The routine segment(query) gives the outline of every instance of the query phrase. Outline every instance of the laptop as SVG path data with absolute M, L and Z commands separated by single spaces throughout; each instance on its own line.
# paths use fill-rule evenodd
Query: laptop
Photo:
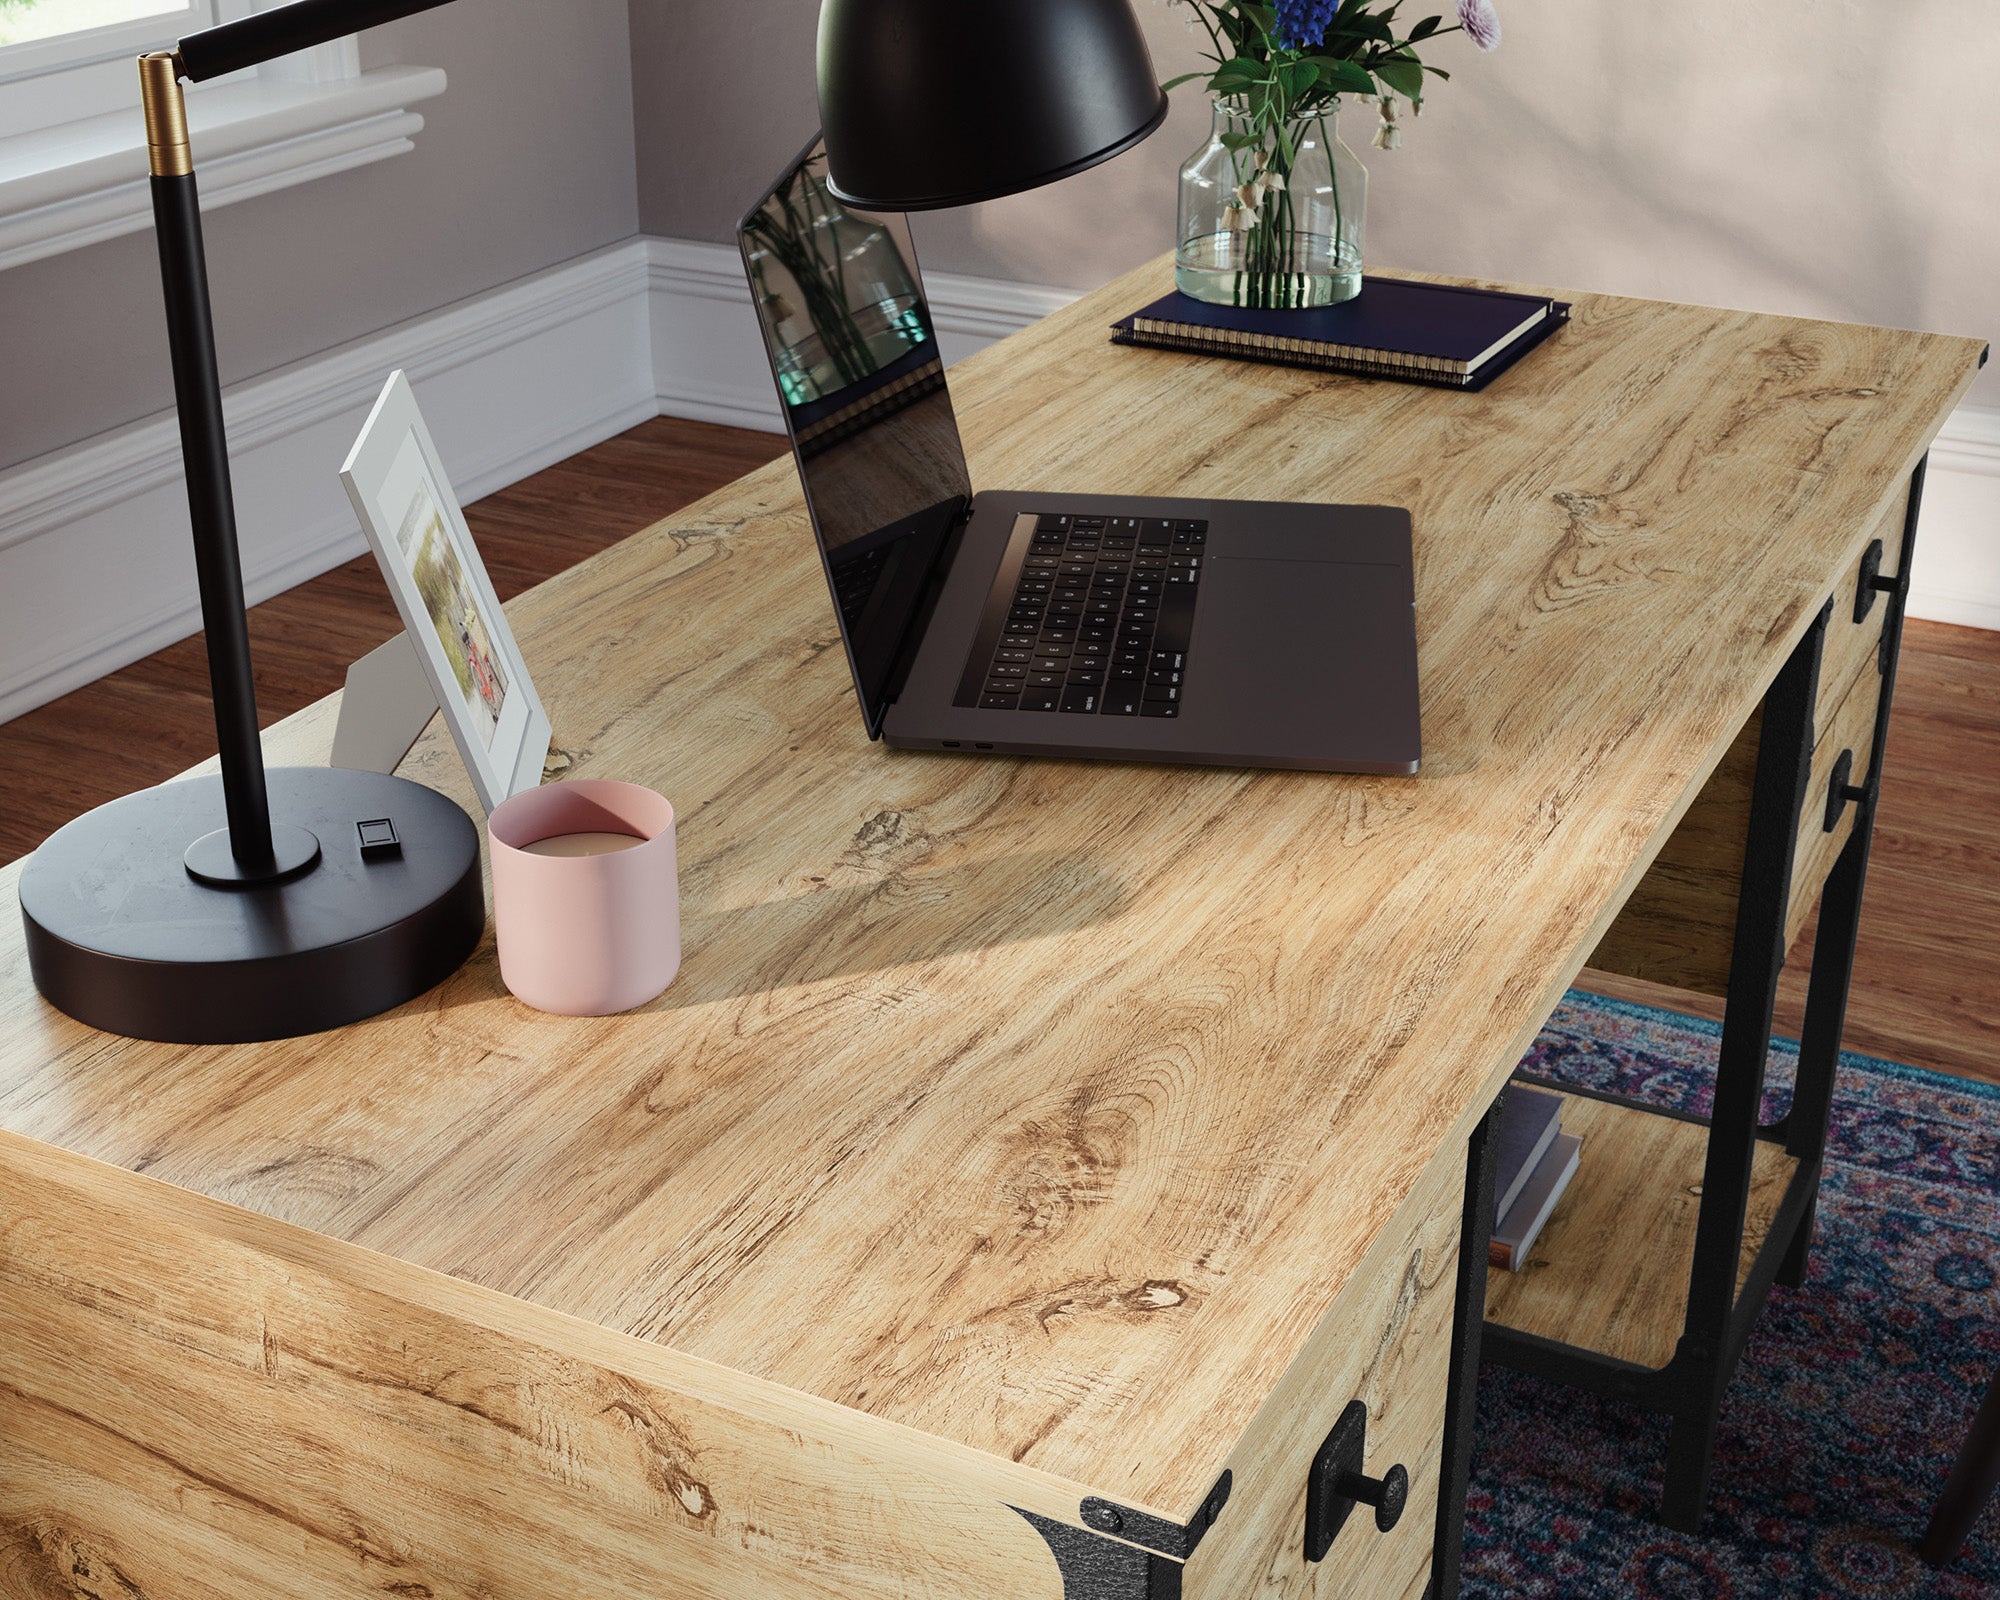
M 972 488 L 910 233 L 902 217 L 845 209 L 828 191 L 823 146 L 816 137 L 742 221 L 738 238 L 868 734 L 899 748 L 1389 774 L 1415 773 L 1420 755 L 1411 522 L 1407 510 L 1383 506 L 1274 503 Z

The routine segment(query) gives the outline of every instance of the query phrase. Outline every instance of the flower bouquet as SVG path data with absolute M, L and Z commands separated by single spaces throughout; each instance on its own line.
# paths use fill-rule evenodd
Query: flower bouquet
M 1214 99 L 1210 139 L 1182 169 L 1176 279 L 1181 291 L 1210 302 L 1265 308 L 1320 306 L 1351 298 L 1360 291 L 1366 174 L 1355 154 L 1338 138 L 1335 117 L 1342 94 L 1371 100 L 1378 113 L 1375 148 L 1392 149 L 1401 141 L 1399 102 L 1420 113 L 1427 75 L 1448 79 L 1449 73 L 1420 59 L 1417 47 L 1461 31 L 1482 51 L 1498 46 L 1501 30 L 1489 0 L 1458 0 L 1454 24 L 1435 14 L 1404 27 L 1398 16 L 1403 0 L 1168 0 L 1190 12 L 1190 25 L 1206 33 L 1210 67 L 1172 79 L 1167 88 L 1199 79 Z

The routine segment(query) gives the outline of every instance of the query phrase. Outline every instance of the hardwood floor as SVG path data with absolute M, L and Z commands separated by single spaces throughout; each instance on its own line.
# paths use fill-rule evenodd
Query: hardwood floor
M 2000 1081 L 2000 640 L 2000 634 L 1913 621 L 1906 633 L 1848 1019 L 1848 1047 L 1910 1063 Z M 214 744 L 201 642 L 197 636 L 0 727 L 0 862 L 25 853 L 68 818 L 136 787 L 160 781 L 212 753 Z M 765 462 L 784 448 L 777 436 L 661 418 L 474 504 L 466 512 L 499 594 L 507 598 Z M 340 687 L 348 663 L 392 635 L 400 626 L 372 559 L 362 557 L 273 599 L 250 612 L 261 720 L 268 723 Z M 1714 1017 L 1720 1002 L 1590 973 L 1590 987 Z M 1813 928 L 1809 924 L 1786 970 L 1777 1017 L 1781 1031 L 1797 1033 Z
M 202 638 L 197 635 L 0 726 L 0 863 L 24 854 L 71 817 L 139 787 L 157 783 L 213 754 L 216 747 Z M 494 587 L 503 601 L 750 471 L 785 449 L 780 435 L 658 418 L 465 508 Z M 251 609 L 249 618 L 260 722 L 265 726 L 341 688 L 348 664 L 399 632 L 401 625 L 372 555 L 356 559 Z

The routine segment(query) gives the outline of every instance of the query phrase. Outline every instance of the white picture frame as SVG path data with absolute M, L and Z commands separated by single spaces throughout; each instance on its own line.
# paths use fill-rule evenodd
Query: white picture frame
M 403 370 L 390 375 L 339 474 L 482 804 L 488 812 L 509 796 L 540 785 L 552 730 Z

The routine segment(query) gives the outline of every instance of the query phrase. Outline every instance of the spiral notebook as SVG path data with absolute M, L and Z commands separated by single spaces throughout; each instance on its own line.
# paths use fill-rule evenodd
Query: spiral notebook
M 1338 305 L 1298 310 L 1267 310 L 1209 304 L 1175 291 L 1113 325 L 1113 342 L 1469 390 L 1480 389 L 1568 321 L 1571 305 L 1547 297 L 1368 276 L 1358 297 Z

